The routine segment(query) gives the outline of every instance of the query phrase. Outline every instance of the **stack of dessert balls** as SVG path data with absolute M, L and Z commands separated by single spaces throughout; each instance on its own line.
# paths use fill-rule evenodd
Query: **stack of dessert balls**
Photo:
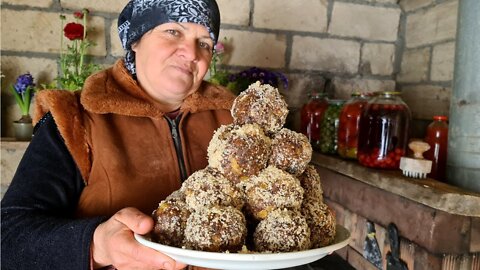
M 319 175 L 313 166 L 309 164 L 312 154 L 312 148 L 306 136 L 283 127 L 288 113 L 287 105 L 277 89 L 269 85 L 257 82 L 251 85 L 236 98 L 232 107 L 233 124 L 222 126 L 216 130 L 208 147 L 208 167 L 194 173 L 182 184 L 181 188 L 162 201 L 152 215 L 155 221 L 152 239 L 161 244 L 189 249 L 214 252 L 290 252 L 322 247 L 331 243 L 335 235 L 335 214 L 324 202 Z

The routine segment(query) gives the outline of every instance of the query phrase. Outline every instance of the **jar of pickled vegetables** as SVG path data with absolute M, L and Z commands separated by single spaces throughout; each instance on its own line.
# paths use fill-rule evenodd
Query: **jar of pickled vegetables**
M 360 118 L 362 111 L 368 101 L 368 96 L 357 92 L 352 94 L 351 98 L 347 101 L 340 112 L 337 139 L 337 151 L 340 156 L 344 158 L 357 159 L 358 134 L 359 130 Z
M 391 169 L 399 168 L 400 158 L 405 155 L 409 136 L 409 131 L 411 119 L 411 114 L 409 108 L 403 101 L 400 96 L 400 92 L 381 92 L 367 103 L 361 115 L 358 144 L 358 153 L 357 155 L 359 163 L 367 167 Z
M 328 100 L 327 95 L 323 93 L 313 92 L 310 96 L 309 101 L 302 107 L 301 112 L 301 132 L 307 136 L 313 148 L 318 149 L 320 141 L 320 123 L 323 115 L 328 106 Z
M 336 99 L 338 100 L 328 100 L 328 106 L 322 118 L 320 129 L 320 152 L 327 154 L 337 154 L 337 136 L 339 121 L 339 116 L 345 101 Z

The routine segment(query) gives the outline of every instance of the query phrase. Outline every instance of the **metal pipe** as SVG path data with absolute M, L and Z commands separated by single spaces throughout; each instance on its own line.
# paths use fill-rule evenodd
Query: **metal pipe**
M 460 0 L 458 8 L 455 60 L 453 87 L 450 105 L 449 138 L 448 147 L 447 170 L 447 181 L 452 184 L 473 191 L 480 192 L 480 0 Z

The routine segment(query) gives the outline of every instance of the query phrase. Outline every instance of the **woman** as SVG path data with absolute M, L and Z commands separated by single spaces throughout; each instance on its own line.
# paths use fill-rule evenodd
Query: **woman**
M 74 94 L 67 91 L 42 91 L 37 95 L 36 118 L 41 118 L 36 126 L 34 136 L 2 201 L 2 269 L 83 269 L 109 267 L 120 269 L 181 269 L 185 266 L 158 252 L 141 245 L 133 237 L 134 233 L 145 234 L 154 227 L 150 214 L 166 196 L 180 187 L 182 181 L 195 171 L 207 165 L 206 150 L 215 128 L 231 122 L 230 109 L 234 97 L 227 91 L 202 81 L 208 68 L 219 32 L 220 16 L 215 0 L 131 0 L 119 16 L 119 34 L 127 55 L 112 67 L 88 78 L 82 91 Z

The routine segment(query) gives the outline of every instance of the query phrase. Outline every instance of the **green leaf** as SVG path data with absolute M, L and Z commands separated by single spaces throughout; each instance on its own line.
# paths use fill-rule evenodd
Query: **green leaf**
M 24 103 L 22 98 L 20 94 L 18 93 L 17 92 L 13 86 L 11 86 L 11 90 L 16 100 L 16 101 L 20 108 L 23 114 L 24 108 Z

